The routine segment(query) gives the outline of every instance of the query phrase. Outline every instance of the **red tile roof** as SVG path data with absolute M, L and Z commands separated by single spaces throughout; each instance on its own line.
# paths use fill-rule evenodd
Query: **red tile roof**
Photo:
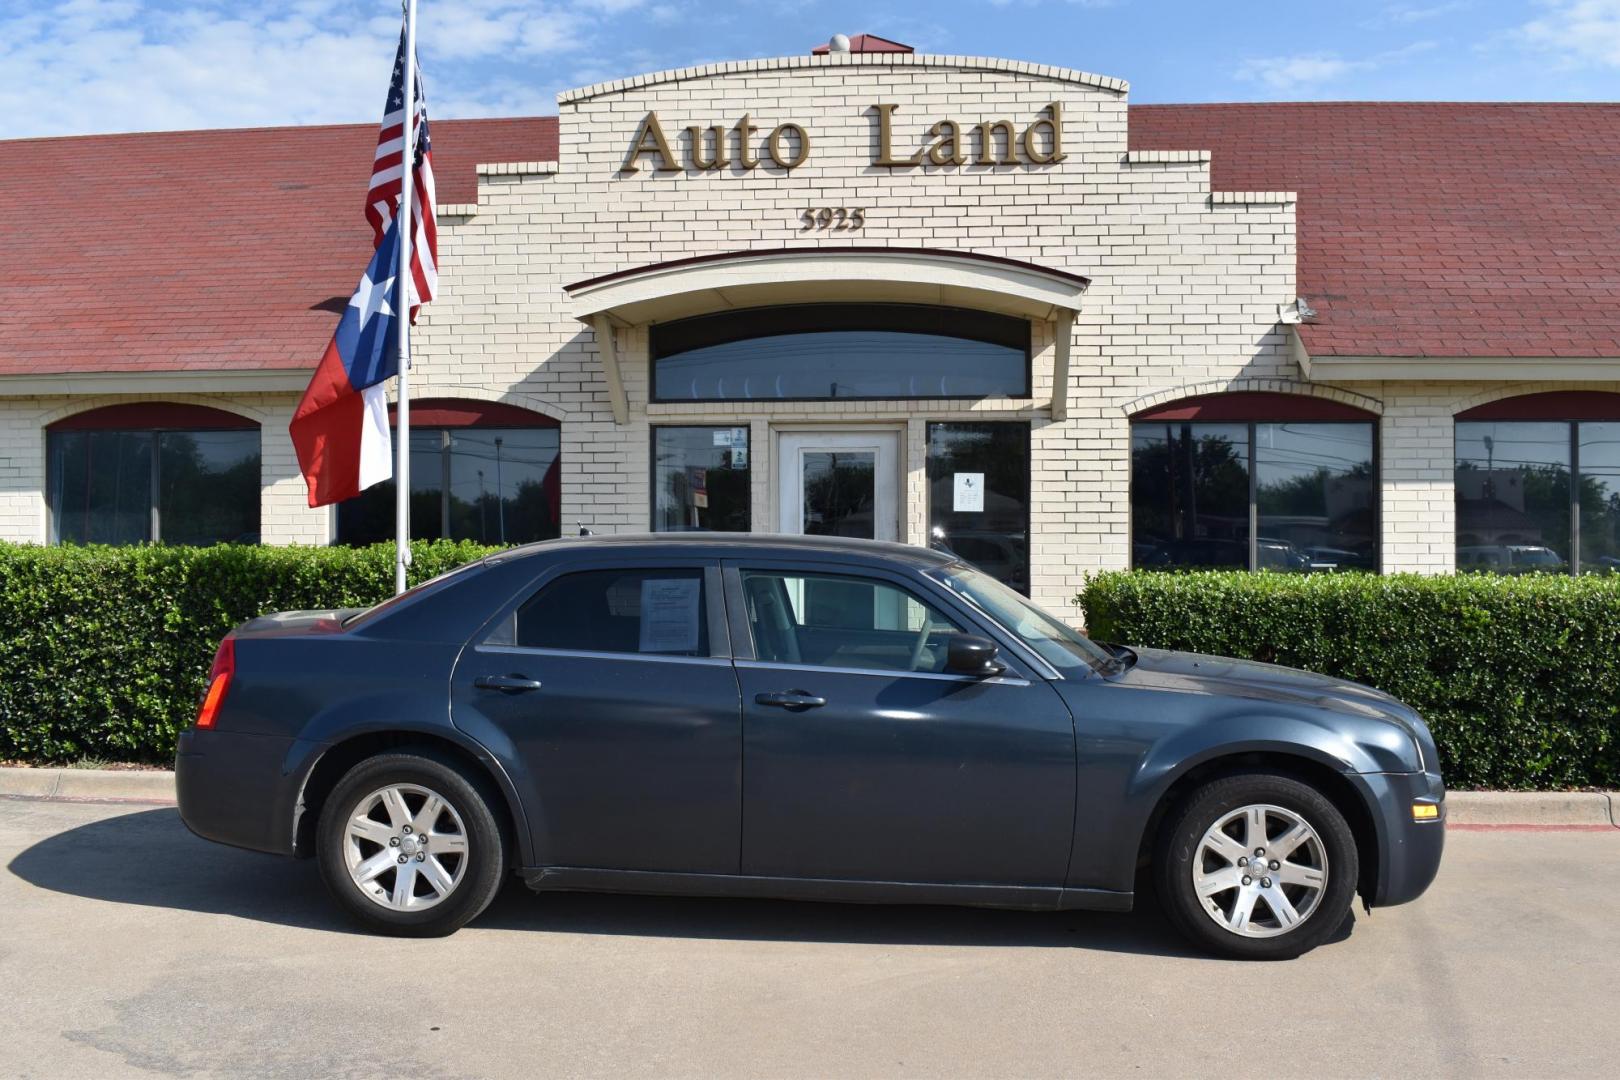
M 1255 104 L 1131 107 L 1131 146 L 1144 149 L 1210 149 L 1216 190 L 1298 190 L 1299 293 L 1319 312 L 1318 322 L 1300 328 L 1313 355 L 1620 356 L 1620 105 Z M 362 266 L 369 234 L 360 212 L 376 128 L 354 125 L 0 141 L 0 249 L 0 375 L 90 371 L 310 368 L 315 364 Z M 475 163 L 555 159 L 556 118 L 434 122 L 440 202 L 472 202 L 476 191 Z
M 1214 188 L 1229 191 L 1297 190 L 1298 291 L 1320 315 L 1300 330 L 1311 355 L 1620 357 L 1620 104 L 1323 103 L 1131 106 L 1129 144 L 1139 149 L 1209 149 Z
M 872 34 L 861 33 L 850 36 L 850 53 L 911 53 L 915 51 L 912 46 L 901 43 Z M 823 43 L 812 48 L 812 55 L 825 55 L 830 53 L 830 43 Z
M 375 124 L 34 139 L 0 142 L 0 375 L 93 371 L 313 368 L 368 258 L 371 233 L 361 211 L 376 140 Z M 438 199 L 444 203 L 476 200 L 475 163 L 556 159 L 556 118 L 443 121 L 433 122 Z

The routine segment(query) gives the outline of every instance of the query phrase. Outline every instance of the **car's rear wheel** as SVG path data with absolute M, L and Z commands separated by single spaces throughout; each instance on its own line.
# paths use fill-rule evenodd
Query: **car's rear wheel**
M 1170 920 L 1191 940 L 1217 953 L 1243 959 L 1290 959 L 1316 947 L 1340 929 L 1349 910 L 1360 872 L 1354 837 L 1341 811 L 1317 789 L 1290 777 L 1262 772 L 1219 778 L 1195 790 L 1168 816 L 1155 857 L 1156 888 Z
M 369 758 L 354 766 L 338 783 L 325 802 L 317 833 L 317 855 L 323 878 L 336 899 L 354 917 L 372 929 L 401 936 L 439 936 L 452 933 L 481 913 L 496 895 L 503 877 L 504 853 L 500 827 L 482 787 L 453 764 L 427 753 L 394 752 Z

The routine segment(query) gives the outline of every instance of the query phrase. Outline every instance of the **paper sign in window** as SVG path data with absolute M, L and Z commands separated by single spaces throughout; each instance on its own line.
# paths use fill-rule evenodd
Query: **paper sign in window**
M 984 473 L 980 472 L 967 473 L 961 472 L 954 474 L 954 489 L 953 512 L 982 512 L 984 508 Z
M 699 643 L 699 616 L 701 581 L 695 578 L 649 579 L 642 581 L 639 651 L 646 653 L 696 653 Z

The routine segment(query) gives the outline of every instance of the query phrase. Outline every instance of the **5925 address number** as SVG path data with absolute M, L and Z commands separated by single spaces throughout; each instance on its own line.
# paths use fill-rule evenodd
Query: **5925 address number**
M 805 209 L 800 216 L 803 230 L 847 231 L 862 228 L 865 223 L 865 208 L 827 207 L 811 207 Z

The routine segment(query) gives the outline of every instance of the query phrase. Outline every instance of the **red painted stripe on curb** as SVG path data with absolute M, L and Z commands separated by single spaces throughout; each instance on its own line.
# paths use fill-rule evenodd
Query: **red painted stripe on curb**
M 1557 832 L 1567 831 L 1590 832 L 1613 832 L 1620 831 L 1616 826 L 1597 824 L 1522 824 L 1476 823 L 1464 824 L 1447 822 L 1448 830 L 1464 831 Z

